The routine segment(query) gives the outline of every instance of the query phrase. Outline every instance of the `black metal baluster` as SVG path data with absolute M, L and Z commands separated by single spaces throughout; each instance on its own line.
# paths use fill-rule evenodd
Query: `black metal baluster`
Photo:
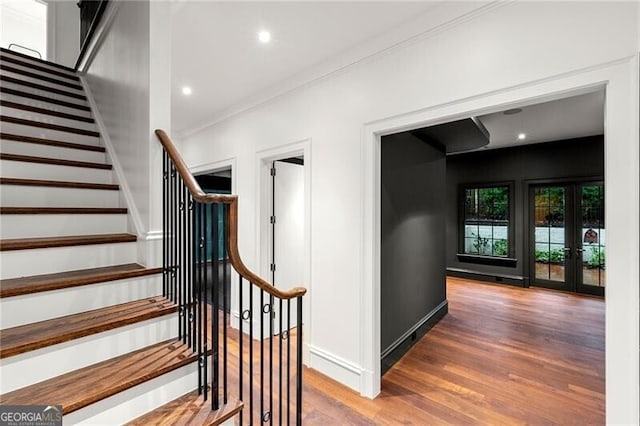
M 195 201 L 193 212 L 194 218 L 194 265 L 193 272 L 196 297 L 196 321 L 194 322 L 196 325 L 196 334 L 194 336 L 197 346 L 198 360 L 198 388 L 199 394 L 202 394 L 203 384 L 201 369 L 202 344 L 201 303 L 200 295 L 201 279 L 200 269 L 201 255 L 201 220 L 200 216 L 201 204 Z
M 279 298 L 279 311 L 278 309 L 279 317 L 279 365 L 278 369 L 279 375 L 279 392 L 278 396 L 279 406 L 279 414 L 280 424 L 282 424 L 283 416 L 283 356 L 283 339 L 284 335 L 283 330 L 283 323 L 282 319 L 283 313 L 283 299 Z
M 287 409 L 287 425 L 291 424 L 290 423 L 290 368 L 291 364 L 290 347 L 290 338 L 291 324 L 290 320 L 291 306 L 291 300 L 287 299 L 287 352 L 287 405 L 286 403 Z
M 189 345 L 194 351 L 195 338 L 196 334 L 195 333 L 195 296 L 193 274 L 193 243 L 194 239 L 193 232 L 193 199 L 189 191 L 187 194 L 187 207 L 186 211 L 187 223 L 186 231 L 187 253 L 187 259 L 185 265 L 187 273 L 188 284 L 187 289 L 188 289 L 189 315 L 188 319 L 189 331 Z
M 228 403 L 228 354 L 227 337 L 228 315 L 228 311 L 230 311 L 230 306 L 227 305 L 227 278 L 227 253 L 228 209 L 226 204 L 222 204 L 222 217 L 223 221 L 222 228 L 222 257 L 223 261 L 222 265 L 223 269 L 222 290 L 223 294 L 222 298 L 223 324 L 223 398 L 224 405 Z
M 168 218 L 168 226 L 166 238 L 167 238 L 167 259 L 168 263 L 167 268 L 167 284 L 168 298 L 173 301 L 173 280 L 172 276 L 173 266 L 173 256 L 172 252 L 173 242 L 173 197 L 172 188 L 173 164 L 170 168 L 167 185 L 168 197 L 168 204 L 167 208 Z
M 163 206 L 163 296 L 167 298 L 168 292 L 167 288 L 168 284 L 167 261 L 168 225 L 168 193 L 167 195 L 168 187 L 168 172 L 167 168 L 168 164 L 168 154 L 163 149 L 163 196 L 162 200 Z
M 239 315 L 239 330 L 238 335 L 239 343 L 239 356 L 238 354 L 239 362 L 239 401 L 241 402 L 244 400 L 243 395 L 243 383 L 244 379 L 243 372 L 243 361 L 244 357 L 243 352 L 243 339 L 244 341 L 243 325 L 245 318 L 243 307 L 243 280 L 242 276 L 239 276 L 239 287 L 238 291 L 239 295 L 238 309 Z M 239 414 L 239 424 L 243 426 L 243 410 L 241 410 Z M 248 317 L 250 317 L 250 310 L 246 310 L 249 314 Z
M 274 310 L 274 296 L 270 295 L 269 314 L 269 356 L 269 404 L 270 420 L 270 424 L 273 424 L 273 348 L 274 326 L 275 315 Z
M 177 248 L 176 249 L 177 240 L 176 236 L 177 230 L 177 205 L 178 205 L 176 189 L 177 173 L 175 166 L 172 166 L 171 180 L 172 202 L 171 209 L 172 207 L 172 239 L 171 243 L 172 259 L 172 268 L 171 272 L 172 286 L 172 301 L 177 304 L 177 258 L 176 254 Z M 179 315 L 178 317 L 178 323 L 179 321 Z
M 185 345 L 187 341 L 187 332 L 188 328 L 187 321 L 188 317 L 187 312 L 187 286 L 185 266 L 186 262 L 186 231 L 186 196 L 185 198 L 186 186 L 181 178 L 179 187 L 180 197 L 180 216 L 179 239 L 179 249 L 180 253 L 179 258 L 179 273 L 181 284 L 180 299 L 181 299 L 182 331 L 182 341 Z
M 207 294 L 209 285 L 208 278 L 208 217 L 211 211 L 211 204 L 205 204 L 205 213 L 203 217 L 203 232 L 204 238 L 203 259 L 204 281 L 203 295 L 204 299 L 203 304 L 207 303 Z M 208 370 L 208 364 L 207 360 L 208 354 L 208 346 L 209 342 L 207 337 L 209 333 L 205 332 L 208 328 L 208 310 L 205 305 L 203 309 L 204 315 L 204 327 L 203 331 L 204 337 L 204 371 L 203 371 L 205 383 L 207 383 L 209 379 Z M 208 386 L 205 384 L 206 393 L 205 394 L 205 402 L 208 398 Z
M 212 403 L 212 409 L 216 411 L 219 407 L 219 258 L 219 214 L 218 204 L 212 204 L 211 232 L 212 260 L 212 287 L 211 291 L 212 303 L 212 347 L 213 351 L 212 358 L 212 390 L 213 394 Z
M 300 426 L 302 423 L 302 348 L 302 337 L 303 332 L 302 327 L 302 296 L 297 296 L 297 338 L 296 371 L 296 425 Z
M 262 420 L 264 421 L 264 417 L 266 414 L 264 410 L 264 316 L 265 312 L 264 303 L 264 290 L 260 289 L 260 305 L 261 309 L 260 322 L 260 415 Z
M 254 288 L 253 283 L 249 282 L 249 309 L 251 313 L 250 319 L 249 330 L 249 373 L 249 405 L 250 425 L 254 424 L 253 423 L 253 415 L 254 411 L 253 406 L 253 375 L 254 363 L 253 350 L 254 346 L 253 341 L 253 314 L 254 310 L 253 301 L 253 296 Z
M 206 356 L 206 340 L 207 336 L 206 329 L 207 327 L 205 314 L 206 310 L 206 286 L 205 273 L 206 263 L 205 226 L 206 212 L 207 204 L 199 204 L 199 263 L 198 267 L 199 281 L 199 301 L 198 305 L 199 315 L 199 328 L 198 335 L 200 351 L 199 364 L 199 373 L 202 386 L 201 391 L 204 395 L 205 401 L 207 397 L 207 378 L 205 374 Z

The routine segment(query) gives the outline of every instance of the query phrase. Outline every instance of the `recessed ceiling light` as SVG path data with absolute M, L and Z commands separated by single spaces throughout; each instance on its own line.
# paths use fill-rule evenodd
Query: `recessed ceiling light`
M 519 133 L 517 136 L 518 140 L 522 140 L 521 141 L 526 139 L 526 134 L 524 133 Z
M 521 108 L 515 108 L 513 109 L 506 110 L 502 113 L 505 115 L 512 115 L 517 114 L 523 111 L 522 110 Z
M 182 87 L 182 93 L 187 96 L 192 94 L 192 90 L 191 87 L 187 86 L 183 86 L 185 87 Z
M 270 42 L 271 40 L 271 35 L 269 31 L 263 30 L 258 32 L 258 39 L 261 43 L 265 44 Z

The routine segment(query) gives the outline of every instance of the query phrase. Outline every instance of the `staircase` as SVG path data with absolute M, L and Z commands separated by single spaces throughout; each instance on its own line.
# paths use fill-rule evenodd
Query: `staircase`
M 124 424 L 180 397 L 192 404 L 198 404 L 197 396 L 190 399 L 190 392 L 197 388 L 196 355 L 178 337 L 177 304 L 163 296 L 162 268 L 150 268 L 137 264 L 136 236 L 128 232 L 127 210 L 78 76 L 71 69 L 2 49 L 0 55 L 0 398 L 1 405 L 62 405 L 64 424 Z M 201 424 L 217 424 L 234 416 L 242 405 L 225 408 Z

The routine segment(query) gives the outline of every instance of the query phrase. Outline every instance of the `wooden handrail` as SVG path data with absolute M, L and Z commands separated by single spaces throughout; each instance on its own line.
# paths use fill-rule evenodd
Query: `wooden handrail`
M 188 189 L 194 200 L 206 204 L 220 203 L 230 205 L 227 212 L 228 234 L 228 253 L 230 262 L 238 274 L 254 284 L 271 295 L 285 300 L 295 298 L 306 294 L 306 288 L 302 287 L 295 287 L 289 290 L 284 291 L 279 289 L 250 270 L 243 262 L 239 254 L 238 243 L 238 197 L 235 195 L 213 194 L 208 194 L 203 191 L 184 161 L 177 149 L 167 134 L 162 129 L 157 129 L 155 133 L 162 145 Z

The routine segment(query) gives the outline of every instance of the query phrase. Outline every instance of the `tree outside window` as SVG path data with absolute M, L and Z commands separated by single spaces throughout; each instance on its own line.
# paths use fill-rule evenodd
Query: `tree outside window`
M 488 186 L 468 187 L 464 188 L 463 253 L 475 255 L 497 257 L 509 257 L 510 249 L 510 185 L 497 185 L 495 186 Z

